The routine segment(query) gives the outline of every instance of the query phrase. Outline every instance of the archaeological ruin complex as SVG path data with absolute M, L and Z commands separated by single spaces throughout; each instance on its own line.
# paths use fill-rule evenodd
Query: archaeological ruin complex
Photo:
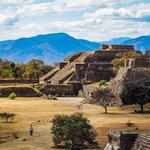
M 64 95 L 77 95 L 79 90 L 81 90 L 83 84 L 87 84 L 96 82 L 101 80 L 105 80 L 109 81 L 110 79 L 114 78 L 113 67 L 111 63 L 111 62 L 114 58 L 118 57 L 116 54 L 130 51 L 134 51 L 134 47 L 131 45 L 102 45 L 101 48 L 94 51 L 83 52 L 79 52 L 69 56 L 65 58 L 63 62 L 61 62 L 52 70 L 48 73 L 42 77 L 40 78 L 39 82 L 42 86 L 41 87 L 41 91 L 47 94 L 49 93 L 53 94 Z M 127 62 L 126 65 L 128 65 Z

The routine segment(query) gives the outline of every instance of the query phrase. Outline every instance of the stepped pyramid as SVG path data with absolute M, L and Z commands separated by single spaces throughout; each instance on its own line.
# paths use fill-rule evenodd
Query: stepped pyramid
M 48 73 L 42 77 L 40 78 L 39 83 L 44 86 L 42 86 L 44 89 L 45 85 L 47 87 L 45 88 L 48 94 L 48 88 L 50 88 L 49 93 L 57 94 L 66 95 L 66 91 L 72 89 L 72 92 L 69 93 L 72 95 L 77 95 L 78 91 L 82 89 L 83 84 L 87 84 L 96 82 L 100 80 L 105 80 L 109 81 L 110 79 L 114 77 L 113 68 L 111 61 L 115 58 L 116 58 L 118 53 L 121 53 L 129 51 L 133 51 L 133 46 L 127 45 L 102 45 L 101 48 L 94 51 L 83 52 L 79 52 L 71 55 L 65 58 L 63 62 L 61 62 L 52 70 Z

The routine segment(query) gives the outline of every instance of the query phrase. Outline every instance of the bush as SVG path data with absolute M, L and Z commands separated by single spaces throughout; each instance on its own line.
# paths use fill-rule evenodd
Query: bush
M 106 80 L 101 80 L 97 83 L 99 83 L 99 87 L 105 86 L 109 86 L 108 85 Z
M 47 98 L 50 100 L 58 100 L 57 97 L 51 94 L 50 94 L 46 96 L 48 97 Z
M 14 100 L 16 97 L 17 96 L 16 93 L 12 92 L 9 96 L 9 99 Z
M 0 118 L 5 120 L 7 123 L 9 119 L 15 119 L 13 118 L 17 115 L 16 114 L 4 112 L 5 113 L 0 113 Z
M 95 134 L 92 129 L 93 129 L 91 125 L 90 125 L 88 120 L 87 119 L 83 117 L 83 115 L 79 113 L 75 113 L 75 114 L 69 116 L 65 115 L 56 115 L 52 121 L 52 127 L 53 141 L 55 145 L 58 145 L 64 143 L 67 148 L 76 149 L 84 149 L 84 147 L 90 144 L 96 146 L 97 144 L 95 138 Z
M 134 122 L 133 124 L 129 119 L 128 122 L 125 124 L 129 127 L 130 127 L 134 126 Z
M 58 100 L 56 96 L 52 96 L 52 100 Z

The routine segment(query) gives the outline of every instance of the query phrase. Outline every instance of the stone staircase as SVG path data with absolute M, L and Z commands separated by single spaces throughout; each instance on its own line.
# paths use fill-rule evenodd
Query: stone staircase
M 74 61 L 78 63 L 85 62 L 85 59 L 90 56 L 94 54 L 94 52 L 84 52 L 79 56 L 81 57 L 79 57 Z
M 130 69 L 128 68 L 120 68 L 118 72 L 116 77 L 114 78 L 117 79 L 124 79 L 127 75 Z
M 46 74 L 39 79 L 41 80 L 39 80 L 42 85 L 44 83 L 53 76 L 59 71 L 59 67 L 57 67 L 53 69 Z
M 66 58 L 65 57 L 65 62 L 67 62 L 67 64 L 61 69 L 58 68 L 60 67 L 57 67 L 52 70 L 42 77 L 40 79 L 40 83 L 42 84 L 46 83 L 55 84 L 63 84 L 63 83 L 67 84 L 68 81 L 74 73 L 75 71 L 75 65 L 77 64 L 84 63 L 87 57 L 91 56 L 95 53 L 93 52 L 80 52 L 69 56 Z
M 121 94 L 124 86 L 124 82 L 130 70 L 129 68 L 123 68 L 119 69 L 119 70 L 116 76 L 116 77 L 111 80 L 110 81 L 108 84 L 113 94 L 117 95 L 118 96 Z
M 139 136 L 136 141 L 134 145 L 134 146 L 133 150 L 150 150 L 150 134 L 143 134 L 139 135 Z
M 74 61 L 67 64 L 60 70 L 57 72 L 56 73 L 48 82 L 50 82 L 52 84 L 63 84 L 65 81 L 71 77 L 75 70 L 75 64 L 79 63 L 83 63 L 87 57 L 91 55 L 92 54 L 94 53 L 92 52 L 83 52 L 79 54 L 81 55 L 74 60 Z
M 63 60 L 66 62 L 72 62 L 82 55 L 84 52 L 77 52 L 77 53 L 70 55 Z
M 60 84 L 64 82 L 66 80 L 73 74 L 74 70 L 74 65 L 75 65 L 73 61 L 72 63 L 70 63 L 65 66 L 63 67 L 65 68 L 63 68 L 59 71 L 50 79 L 50 83 L 53 84 Z

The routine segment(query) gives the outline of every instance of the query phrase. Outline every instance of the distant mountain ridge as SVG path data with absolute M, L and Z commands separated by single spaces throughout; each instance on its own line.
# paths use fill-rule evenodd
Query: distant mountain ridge
M 120 44 L 128 40 L 131 40 L 131 38 L 127 37 L 121 37 L 117 38 L 114 38 L 108 41 L 104 41 L 100 43 L 103 44 L 107 44 L 105 45 L 109 44 L 107 45 L 114 44 Z
M 80 51 L 88 51 L 96 49 L 100 47 L 100 44 L 124 44 L 128 45 L 129 44 L 133 44 L 137 50 L 145 51 L 145 50 L 150 48 L 150 35 L 148 36 L 143 36 L 136 38 L 130 39 L 132 38 L 124 37 L 118 38 L 114 38 L 108 41 L 100 42 L 92 42 L 87 40 L 81 39 L 77 39 L 65 33 L 54 33 L 52 34 L 38 35 L 33 37 L 27 38 L 22 38 L 15 40 L 0 41 L 0 58 L 3 58 L 11 60 L 15 62 L 22 62 L 20 63 L 26 62 L 33 58 L 41 59 L 45 61 L 46 63 L 50 64 L 55 62 L 62 61 L 67 55 Z

